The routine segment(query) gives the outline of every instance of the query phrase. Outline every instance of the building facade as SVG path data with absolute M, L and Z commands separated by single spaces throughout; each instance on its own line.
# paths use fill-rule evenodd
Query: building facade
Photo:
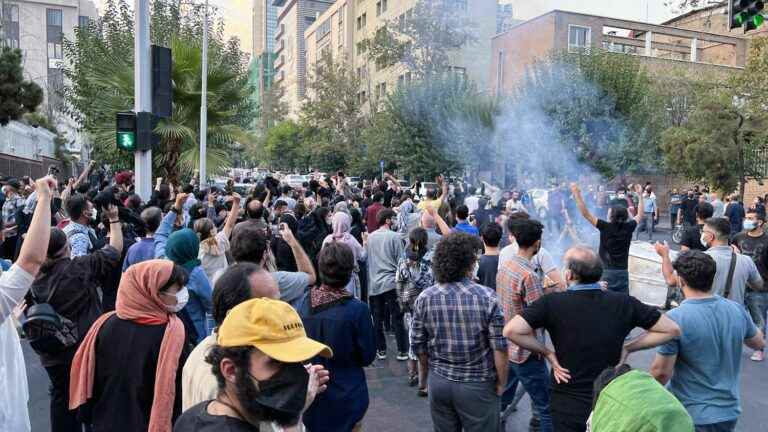
M 334 1 L 320 0 L 272 0 L 273 6 L 278 6 L 277 30 L 275 36 L 274 83 L 280 86 L 283 101 L 287 104 L 290 118 L 297 118 L 306 92 L 307 70 L 305 39 L 304 35 L 306 30 L 315 23 L 322 14 L 333 5 Z
M 511 92 L 524 76 L 531 64 L 553 52 L 573 52 L 598 49 L 638 56 L 650 72 L 663 74 L 675 70 L 691 76 L 706 74 L 725 76 L 743 68 L 745 64 L 748 44 L 746 39 L 703 31 L 686 29 L 555 10 L 517 25 L 493 38 L 491 44 L 491 66 L 489 70 L 489 77 L 492 92 L 499 95 Z
M 403 63 L 386 66 L 373 64 L 363 50 L 361 42 L 372 37 L 378 29 L 388 23 L 398 25 L 413 17 L 414 7 L 420 0 L 338 0 L 334 5 L 326 10 L 306 31 L 304 35 L 308 73 L 326 53 L 332 55 L 334 60 L 343 59 L 360 79 L 361 87 L 358 95 L 361 101 L 377 101 L 399 86 L 410 82 L 414 76 Z M 451 55 L 448 72 L 469 77 L 480 89 L 488 89 L 487 70 L 489 66 L 488 52 L 491 38 L 497 32 L 497 16 L 500 10 L 497 0 L 445 0 L 443 6 L 452 8 L 453 13 L 465 15 L 473 25 L 476 41 Z
M 270 89 L 274 80 L 275 40 L 277 25 L 278 7 L 272 5 L 272 0 L 254 0 L 252 17 L 253 47 L 250 69 L 249 83 L 253 89 L 251 99 L 259 111 L 263 105 L 264 94 Z

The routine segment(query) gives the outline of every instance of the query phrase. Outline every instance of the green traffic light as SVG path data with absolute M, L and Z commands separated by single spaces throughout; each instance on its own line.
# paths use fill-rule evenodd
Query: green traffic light
M 765 19 L 763 15 L 761 14 L 756 14 L 752 19 L 752 23 L 753 23 L 755 27 L 759 27 L 764 23 Z
M 132 132 L 117 132 L 117 143 L 118 147 L 124 150 L 129 151 L 134 151 L 136 147 L 136 143 L 135 134 Z
M 744 12 L 740 12 L 742 13 L 739 13 L 734 16 L 734 21 L 739 25 L 737 26 L 742 26 L 744 23 L 746 19 L 746 13 Z

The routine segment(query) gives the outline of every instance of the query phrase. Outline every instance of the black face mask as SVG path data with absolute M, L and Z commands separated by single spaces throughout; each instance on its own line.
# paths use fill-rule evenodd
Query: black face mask
M 252 377 L 247 370 L 243 371 L 238 378 L 237 391 L 238 402 L 250 418 L 265 422 L 275 422 L 282 426 L 292 426 L 298 423 L 300 416 L 305 404 L 309 379 L 309 374 L 303 365 L 296 363 L 284 365 L 281 370 L 269 379 L 259 381 Z

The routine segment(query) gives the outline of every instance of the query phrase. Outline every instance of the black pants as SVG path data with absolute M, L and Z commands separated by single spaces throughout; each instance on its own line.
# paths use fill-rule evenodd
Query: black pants
M 586 423 L 591 411 L 592 395 L 586 392 L 580 395 L 570 394 L 566 394 L 556 391 L 551 392 L 550 407 L 550 411 L 552 416 L 554 431 L 559 432 L 584 432 L 586 429 Z
M 50 410 L 51 432 L 83 432 L 83 424 L 77 419 L 75 411 L 70 411 L 68 407 L 69 397 L 70 367 L 71 365 L 67 363 L 62 365 L 50 366 L 45 368 L 51 381 L 50 392 Z
M 392 315 L 394 329 L 398 352 L 408 352 L 407 336 L 404 324 L 403 313 L 397 304 L 396 298 L 396 290 L 393 289 L 385 293 L 370 297 L 370 301 L 376 334 L 377 350 L 386 352 L 386 338 L 384 332 L 384 323 L 387 318 L 387 309 Z

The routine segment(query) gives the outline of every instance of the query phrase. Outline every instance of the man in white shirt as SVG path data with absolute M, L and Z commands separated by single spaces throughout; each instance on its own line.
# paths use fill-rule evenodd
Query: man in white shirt
M 531 264 L 539 277 L 540 277 L 545 288 L 550 288 L 556 284 L 558 290 L 565 290 L 565 285 L 562 276 L 551 255 L 543 246 L 531 261 Z M 499 270 L 503 267 L 504 263 L 516 256 L 518 252 L 519 248 L 513 235 L 510 232 L 509 236 L 510 244 L 501 250 L 499 258 Z M 508 216 L 507 227 L 515 220 L 520 219 L 530 219 L 529 215 L 523 211 L 517 211 Z

